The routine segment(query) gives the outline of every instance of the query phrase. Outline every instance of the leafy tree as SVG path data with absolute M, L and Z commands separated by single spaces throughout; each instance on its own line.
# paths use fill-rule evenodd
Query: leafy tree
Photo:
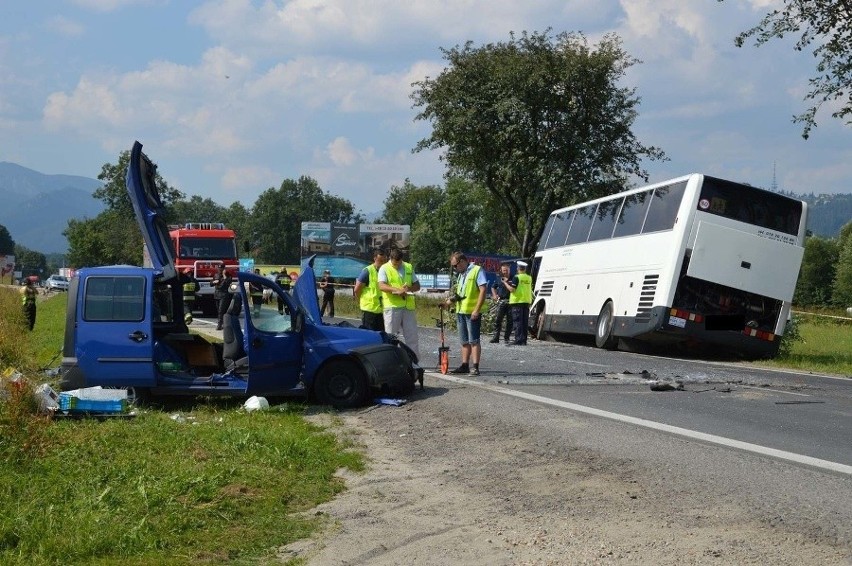
M 184 199 L 180 199 L 173 202 L 170 207 L 170 221 L 177 224 L 184 224 L 192 222 L 220 222 L 225 223 L 226 227 L 233 228 L 228 222 L 227 209 L 216 203 L 211 198 L 203 198 L 197 195 L 193 195 L 188 200 Z
M 488 222 L 487 203 L 488 195 L 484 188 L 478 186 L 470 181 L 457 177 L 453 177 L 448 180 L 444 198 L 436 208 L 422 210 L 415 221 L 412 229 L 411 256 L 416 269 L 421 272 L 436 272 L 447 269 L 449 256 L 453 251 L 484 252 L 499 251 L 499 237 L 493 226 Z
M 813 236 L 806 240 L 801 269 L 794 297 L 794 303 L 798 305 L 827 306 L 831 301 L 832 289 L 839 252 L 837 242 L 833 239 L 829 239 Z
M 638 62 L 623 50 L 619 37 L 607 34 L 593 50 L 582 34 L 561 33 L 553 37 L 549 31 L 510 37 L 510 41 L 474 48 L 472 42 L 442 52 L 449 65 L 438 77 L 417 82 L 412 96 L 418 119 L 432 122 L 432 134 L 419 142 L 413 150 L 442 149 L 450 175 L 466 178 L 484 187 L 507 214 L 507 232 L 523 256 L 533 255 L 549 213 L 555 208 L 621 190 L 631 175 L 647 179 L 647 172 L 639 167 L 640 158 L 665 159 L 662 150 L 638 143 L 631 130 L 639 101 L 634 89 L 617 86 L 628 68 Z
M 838 243 L 839 251 L 832 291 L 832 301 L 837 305 L 843 307 L 852 307 L 852 221 L 844 226 L 838 239 Z
M 226 227 L 234 230 L 238 244 L 238 252 L 242 252 L 242 247 L 244 242 L 248 241 L 248 237 L 251 233 L 251 214 L 249 210 L 239 202 L 235 200 L 226 210 L 224 215 Z
M 126 150 L 121 153 L 117 164 L 104 164 L 100 173 L 97 178 L 104 183 L 102 187 L 94 191 L 93 196 L 103 201 L 108 209 L 127 215 L 131 218 L 135 218 L 133 213 L 132 206 L 126 187 L 126 174 L 130 159 L 130 151 Z M 182 192 L 169 186 L 157 172 L 154 179 L 162 201 L 166 205 L 173 205 L 186 197 Z
M 444 194 L 442 188 L 432 185 L 416 186 L 407 178 L 402 186 L 392 186 L 389 193 L 384 202 L 384 208 L 379 223 L 413 225 L 422 211 L 435 210 L 443 200 Z
M 49 276 L 46 258 L 44 254 L 31 250 L 21 245 L 15 245 L 14 252 L 15 260 L 17 269 L 22 271 L 22 276 L 36 275 L 42 278 Z
M 843 104 L 830 116 L 846 120 L 847 125 L 852 123 L 852 46 L 852 4 L 847 0 L 783 0 L 783 9 L 774 9 L 765 15 L 757 25 L 737 35 L 734 41 L 741 48 L 749 38 L 754 38 L 754 46 L 760 46 L 775 38 L 781 39 L 789 34 L 800 35 L 794 49 L 801 52 L 815 45 L 811 54 L 818 60 L 815 76 L 809 80 L 810 90 L 804 98 L 814 103 L 801 114 L 793 117 L 793 122 L 803 124 L 802 138 L 807 139 L 816 125 L 816 115 L 823 104 L 838 101 Z
M 0 255 L 13 255 L 15 248 L 15 243 L 6 227 L 0 224 Z
M 106 210 L 93 219 L 78 220 L 74 219 L 69 220 L 68 226 L 64 232 L 69 244 L 68 263 L 75 267 L 128 264 L 129 265 L 142 265 L 142 237 L 137 223 L 134 217 L 112 210 Z
M 324 192 L 315 180 L 309 177 L 303 176 L 297 180 L 285 179 L 278 189 L 270 188 L 260 195 L 253 206 L 251 214 L 250 233 L 240 236 L 249 240 L 255 257 L 266 263 L 277 264 L 289 264 L 298 263 L 300 256 L 301 223 L 305 221 L 324 222 L 353 223 L 363 222 L 363 217 L 355 212 L 351 201 Z
M 122 151 L 117 164 L 104 164 L 98 177 L 104 184 L 92 194 L 106 203 L 106 210 L 93 219 L 80 220 L 72 219 L 63 233 L 69 241 L 68 261 L 74 267 L 120 264 L 130 264 L 141 265 L 142 257 L 142 237 L 138 227 L 126 187 L 126 173 L 130 158 L 130 151 Z M 184 198 L 183 193 L 169 186 L 157 172 L 154 178 L 163 201 L 167 205 L 175 203 Z

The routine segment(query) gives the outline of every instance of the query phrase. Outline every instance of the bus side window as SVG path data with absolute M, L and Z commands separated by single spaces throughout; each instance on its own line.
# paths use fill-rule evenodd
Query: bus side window
M 575 210 L 575 218 L 565 244 L 572 244 L 583 243 L 587 241 L 588 236 L 597 208 L 597 204 L 591 204 L 579 209 Z
M 557 247 L 565 245 L 566 237 L 568 235 L 574 214 L 573 210 L 560 213 L 556 214 L 546 245 L 547 248 Z
M 641 233 L 668 230 L 672 229 L 675 223 L 680 205 L 687 183 L 683 182 L 657 188 L 654 192 L 654 197 L 651 202 L 647 217 Z
M 614 199 L 616 200 L 605 201 L 600 203 L 592 226 L 588 241 L 593 241 L 607 239 L 611 238 L 615 227 L 616 221 L 620 211 L 622 203 L 624 199 Z
M 644 192 L 628 195 L 625 199 L 620 216 L 616 225 L 613 237 L 627 236 L 639 234 L 641 230 L 651 198 L 650 199 L 651 191 L 644 191 Z

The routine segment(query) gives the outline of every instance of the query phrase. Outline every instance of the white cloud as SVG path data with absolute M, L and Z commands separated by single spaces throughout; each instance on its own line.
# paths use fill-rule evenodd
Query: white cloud
M 100 12 L 112 12 L 125 7 L 137 4 L 146 5 L 161 3 L 168 0 L 71 0 L 71 3 L 84 8 Z
M 327 155 L 335 165 L 352 165 L 354 162 L 357 156 L 356 152 L 348 140 L 343 137 L 338 137 L 328 144 L 327 149 Z
M 47 29 L 65 37 L 74 38 L 82 36 L 85 32 L 85 28 L 82 24 L 60 15 L 57 15 L 48 20 L 45 25 Z
M 243 167 L 234 167 L 228 168 L 221 174 L 221 185 L 224 190 L 229 193 L 238 194 L 242 191 L 256 189 L 260 187 L 278 186 L 282 179 L 279 175 L 267 167 L 263 166 L 247 166 Z

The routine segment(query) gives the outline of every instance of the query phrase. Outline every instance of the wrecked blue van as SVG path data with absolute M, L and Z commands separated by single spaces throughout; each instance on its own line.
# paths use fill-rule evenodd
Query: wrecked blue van
M 189 331 L 183 320 L 182 277 L 175 269 L 173 250 L 164 216 L 164 207 L 155 183 L 155 166 L 142 151 L 142 145 L 137 141 L 132 148 L 126 183 L 153 267 L 111 266 L 78 269 L 69 289 L 60 384 L 62 391 L 95 386 L 127 388 L 131 397 L 191 395 L 268 396 L 306 395 L 321 403 L 343 408 L 361 405 L 373 394 L 403 396 L 412 392 L 417 382 L 423 383 L 423 372 L 414 353 L 392 335 L 348 326 L 323 323 L 317 299 L 313 258 L 305 262 L 291 295 L 267 278 L 243 271 L 234 278 L 231 305 L 225 317 L 224 344 Z M 268 304 L 252 305 L 248 289 L 250 284 L 261 288 L 274 298 Z M 276 297 L 283 301 L 283 315 L 278 312 Z

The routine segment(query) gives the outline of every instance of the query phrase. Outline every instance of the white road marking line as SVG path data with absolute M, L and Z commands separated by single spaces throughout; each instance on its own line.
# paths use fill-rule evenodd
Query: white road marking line
M 833 472 L 852 476 L 852 466 L 811 457 L 705 433 L 657 422 L 628 416 L 514 390 L 457 377 L 431 372 L 426 372 L 431 376 L 456 383 L 472 386 L 515 397 L 621 422 L 635 425 L 713 444 L 737 449 Z

